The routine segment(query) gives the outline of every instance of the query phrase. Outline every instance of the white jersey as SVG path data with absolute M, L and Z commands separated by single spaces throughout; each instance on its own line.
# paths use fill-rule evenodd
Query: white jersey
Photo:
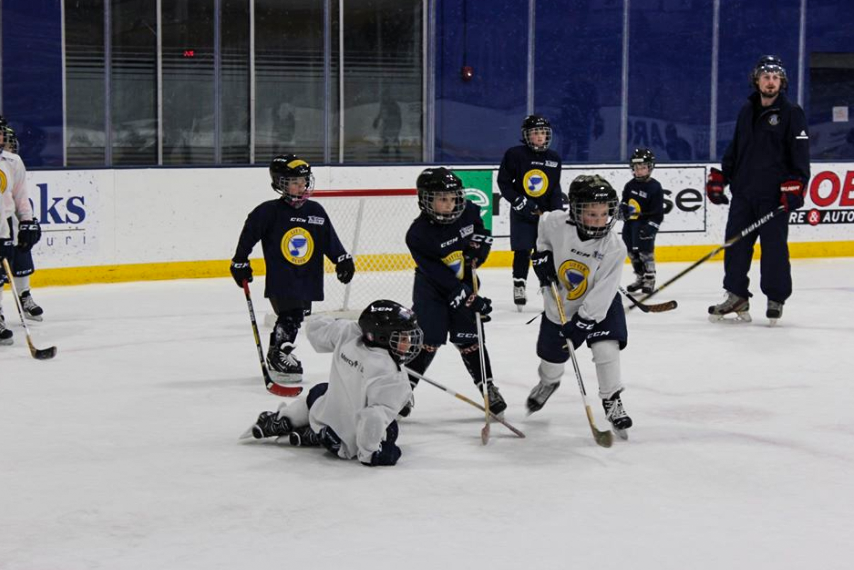
M 543 214 L 540 218 L 538 228 L 537 251 L 548 250 L 552 252 L 556 271 L 559 279 L 558 289 L 563 302 L 566 318 L 570 319 L 576 312 L 583 318 L 599 322 L 604 319 L 618 290 L 623 266 L 627 255 L 627 250 L 621 238 L 612 230 L 604 238 L 583 240 L 579 237 L 577 227 L 568 223 L 569 213 L 564 211 L 554 211 Z M 550 321 L 560 324 L 560 319 L 553 296 L 550 291 L 544 291 L 545 314 Z
M 409 400 L 412 391 L 408 378 L 385 349 L 366 346 L 363 341 L 361 329 L 356 322 L 320 316 L 306 320 L 307 339 L 318 353 L 332 352 L 333 356 L 327 393 L 314 403 L 309 413 L 309 419 L 312 430 L 318 433 L 323 426 L 329 426 L 342 440 L 339 457 L 348 459 L 356 457 L 363 462 L 370 462 L 371 456 L 379 447 L 385 436 L 385 430 Z
M 10 227 L 4 222 L 13 215 L 19 220 L 30 220 L 34 217 L 26 185 L 26 168 L 21 158 L 16 154 L 3 150 L 0 154 L 0 199 L 0 211 L 3 221 L 0 225 L 0 237 L 9 237 Z

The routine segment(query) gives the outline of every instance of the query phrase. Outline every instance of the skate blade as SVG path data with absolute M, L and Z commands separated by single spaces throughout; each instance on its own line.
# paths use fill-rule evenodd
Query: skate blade
M 37 322 L 41 322 L 43 321 L 43 317 L 39 315 L 40 316 L 32 315 L 30 314 L 25 312 L 25 318 L 28 320 Z
M 523 312 L 524 308 L 524 304 L 516 304 L 517 313 L 518 312 Z
M 710 314 L 708 318 L 710 322 L 715 323 L 734 324 L 749 323 L 753 321 L 749 313 L 744 312 L 742 313 L 736 313 L 734 317 L 727 318 L 726 315 L 716 315 Z
M 239 440 L 254 439 L 253 433 L 253 429 L 255 426 L 255 424 L 253 424 L 239 436 Z
M 14 344 L 14 338 L 10 338 L 8 339 L 4 339 L 0 340 L 0 346 L 9 346 L 13 344 Z
M 627 430 L 622 430 L 612 426 L 614 432 L 620 439 L 624 441 L 628 441 L 629 437 L 628 436 Z
M 268 370 L 270 376 L 275 382 L 281 384 L 298 384 L 302 382 L 303 378 L 302 374 L 290 373 L 282 373 L 271 369 Z
M 769 323 L 768 326 L 770 327 L 774 327 L 777 325 L 778 319 L 769 319 Z

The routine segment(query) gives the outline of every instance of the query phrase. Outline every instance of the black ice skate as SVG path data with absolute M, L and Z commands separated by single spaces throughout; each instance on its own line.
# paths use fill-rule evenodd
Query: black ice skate
M 655 289 L 656 275 L 655 273 L 648 273 L 643 274 L 642 285 L 641 289 L 642 293 L 647 295 L 652 294 Z
M 529 415 L 542 409 L 547 401 L 560 385 L 560 382 L 548 384 L 541 381 L 535 386 L 529 395 L 526 404 Z
M 633 293 L 639 291 L 643 288 L 644 282 L 644 276 L 641 274 L 635 274 L 635 281 L 626 288 L 628 292 Z
M 38 305 L 34 301 L 29 290 L 21 293 L 20 297 L 19 297 L 24 314 L 27 319 L 40 322 L 43 320 L 43 309 Z
M 492 414 L 500 417 L 507 408 L 507 404 L 496 386 L 489 379 L 487 382 L 487 393 L 489 404 L 489 409 Z M 482 386 L 478 383 L 477 388 L 482 392 Z
M 710 322 L 751 322 L 751 317 L 749 313 L 749 300 L 738 296 L 728 291 L 723 302 L 717 305 L 713 305 L 708 308 Z M 726 319 L 724 315 L 735 314 L 735 318 Z
M 517 311 L 521 312 L 527 301 L 526 296 L 526 281 L 523 279 L 514 279 L 513 296 L 514 294 L 514 303 L 517 307 Z
M 293 384 L 302 382 L 303 370 L 302 366 L 299 360 L 294 356 L 293 351 L 295 347 L 293 343 L 287 342 L 281 344 L 279 348 L 271 346 L 267 356 L 267 362 L 270 374 L 273 380 L 279 383 L 286 384 Z
M 398 414 L 399 419 L 405 418 L 409 416 L 415 406 L 414 397 L 414 392 L 410 397 L 408 401 L 400 411 Z
M 5 319 L 1 309 L 0 311 L 0 345 L 9 345 L 13 344 L 13 332 L 6 327 Z
M 768 300 L 766 312 L 766 316 L 769 320 L 769 326 L 775 326 L 778 320 L 782 317 L 783 309 L 783 303 L 769 299 Z
M 293 430 L 290 420 L 284 416 L 280 418 L 278 412 L 270 411 L 265 411 L 260 414 L 256 423 L 241 435 L 240 439 L 247 439 L 250 437 L 257 439 L 286 436 L 290 434 Z
M 319 435 L 312 430 L 310 426 L 305 426 L 307 427 L 298 428 L 289 434 L 289 441 L 290 445 L 300 447 L 315 447 L 320 446 L 320 440 Z
M 620 396 L 621 390 L 612 395 L 609 399 L 602 400 L 603 405 L 607 418 L 611 424 L 616 434 L 621 438 L 627 441 L 628 437 L 626 431 L 628 428 L 632 427 L 633 423 L 631 419 L 625 411 Z

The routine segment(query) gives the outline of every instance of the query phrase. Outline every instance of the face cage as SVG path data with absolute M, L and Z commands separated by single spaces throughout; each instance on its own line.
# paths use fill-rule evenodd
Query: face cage
M 0 148 L 8 152 L 18 154 L 19 146 L 17 137 L 15 134 L 11 133 L 9 127 L 3 127 L 0 131 L 0 137 L 2 137 L 2 144 L 0 144 Z
M 450 224 L 458 220 L 461 216 L 465 207 L 465 197 L 462 189 L 449 191 L 444 190 L 440 191 L 428 191 L 421 193 L 420 200 L 420 206 L 433 220 L 440 224 Z M 437 194 L 455 194 L 455 206 L 450 214 L 441 214 L 436 211 L 433 204 Z
M 645 180 L 651 177 L 654 167 L 654 162 L 646 161 L 642 161 L 636 162 L 632 161 L 629 165 L 633 175 L 635 179 L 641 180 Z M 645 165 L 649 168 L 647 176 L 639 177 L 635 174 L 634 167 L 639 165 Z
M 312 173 L 305 177 L 301 176 L 296 176 L 286 177 L 282 176 L 278 177 L 272 185 L 274 190 L 281 195 L 285 202 L 297 208 L 304 204 L 306 200 L 310 197 L 314 189 L 314 177 Z M 304 193 L 298 197 L 290 195 L 288 191 L 289 184 L 293 180 L 298 180 L 300 179 L 306 179 L 306 185 Z
M 617 219 L 617 199 L 604 202 L 577 202 L 571 205 L 572 220 L 578 229 L 586 236 L 593 239 L 601 239 L 607 235 L 616 223 Z M 609 221 L 601 227 L 588 226 L 582 223 L 582 215 L 585 207 L 594 204 L 607 204 Z
M 410 362 L 420 353 L 423 343 L 423 330 L 419 327 L 405 331 L 396 331 L 392 333 L 389 342 L 389 349 L 394 358 L 401 364 L 406 364 Z M 402 343 L 408 344 L 406 349 L 401 348 Z
M 532 150 L 536 152 L 545 152 L 549 147 L 552 140 L 552 131 L 551 127 L 533 127 L 535 128 L 523 129 L 523 138 L 527 146 Z M 542 146 L 534 145 L 530 140 L 530 132 L 534 130 L 546 130 L 546 138 L 545 142 Z

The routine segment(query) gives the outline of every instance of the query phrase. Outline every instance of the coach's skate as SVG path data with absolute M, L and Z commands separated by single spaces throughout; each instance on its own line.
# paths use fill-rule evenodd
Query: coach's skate
M 319 435 L 312 430 L 310 426 L 301 427 L 296 429 L 289 434 L 289 442 L 291 446 L 306 447 L 316 447 L 321 445 Z
M 728 291 L 723 302 L 717 305 L 713 305 L 708 308 L 710 322 L 719 322 L 723 321 L 730 322 L 751 322 L 751 317 L 749 313 L 749 300 L 738 296 Z M 735 318 L 726 319 L 724 315 L 735 314 Z
M 542 409 L 547 401 L 560 385 L 560 382 L 557 382 L 549 384 L 540 381 L 533 389 L 529 395 L 526 404 L 529 415 Z
M 523 279 L 514 279 L 513 296 L 514 294 L 514 303 L 517 307 L 517 311 L 521 312 L 526 304 L 527 300 L 526 295 L 526 281 Z
M 769 320 L 769 326 L 775 326 L 778 320 L 782 317 L 783 309 L 783 303 L 769 299 L 768 300 L 766 312 L 766 316 Z
M 621 389 L 608 399 L 603 399 L 602 402 L 607 418 L 612 425 L 615 432 L 619 437 L 625 440 L 629 438 L 626 432 L 628 428 L 632 427 L 633 423 L 631 419 L 625 411 L 620 397 Z
M 635 274 L 635 281 L 626 288 L 628 292 L 633 293 L 639 291 L 643 288 L 644 282 L 644 278 L 643 274 Z
M 39 322 L 43 320 L 43 309 L 38 305 L 34 301 L 29 290 L 21 293 L 20 297 L 19 297 L 24 314 L 27 319 Z
M 279 383 L 288 384 L 298 383 L 302 382 L 303 368 L 300 361 L 294 356 L 293 351 L 295 347 L 293 343 L 288 342 L 284 342 L 279 347 L 271 346 L 267 355 L 267 362 L 270 374 L 273 379 Z
M 6 327 L 5 319 L 1 308 L 0 310 L 0 345 L 9 345 L 13 344 L 13 332 Z
M 260 414 L 255 424 L 242 434 L 240 439 L 245 439 L 252 437 L 255 439 L 260 439 L 274 437 L 288 436 L 293 430 L 290 420 L 285 416 L 279 417 L 278 412 L 272 411 L 265 411 Z

